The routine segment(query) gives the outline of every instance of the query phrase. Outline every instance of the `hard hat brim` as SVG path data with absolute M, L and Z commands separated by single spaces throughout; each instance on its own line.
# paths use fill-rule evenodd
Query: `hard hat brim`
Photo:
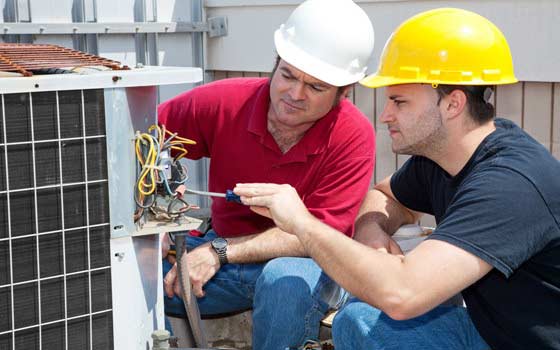
M 409 82 L 399 81 L 397 80 L 392 77 L 388 77 L 380 76 L 374 73 L 364 78 L 359 81 L 360 84 L 366 87 L 373 88 L 377 88 L 392 85 L 401 84 L 405 84 Z
M 379 75 L 378 73 L 374 73 L 360 80 L 359 83 L 365 87 L 374 88 L 384 87 L 393 85 L 414 84 L 418 84 L 457 85 L 478 85 L 482 86 L 489 85 L 500 85 L 517 83 L 519 81 L 513 76 L 509 77 L 505 77 L 499 80 L 494 81 L 490 80 L 481 80 L 459 81 L 451 82 L 442 80 L 426 79 L 421 78 L 415 79 L 405 78 L 401 79 L 396 77 Z
M 274 34 L 274 39 L 276 50 L 279 56 L 286 62 L 298 69 L 313 77 L 331 85 L 340 87 L 352 84 L 357 82 L 365 76 L 365 72 L 356 74 L 350 74 L 346 71 L 319 60 L 308 54 L 288 41 L 284 39 L 282 29 L 277 29 Z

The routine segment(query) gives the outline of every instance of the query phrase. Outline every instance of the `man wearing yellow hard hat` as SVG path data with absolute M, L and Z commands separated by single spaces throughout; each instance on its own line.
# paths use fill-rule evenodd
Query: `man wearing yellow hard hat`
M 339 312 L 333 321 L 333 339 L 337 349 L 560 349 L 560 163 L 542 146 L 512 122 L 494 117 L 494 108 L 488 101 L 494 85 L 516 83 L 508 43 L 495 24 L 474 13 L 458 9 L 436 9 L 416 15 L 399 26 L 386 44 L 378 71 L 361 82 L 372 88 L 386 86 L 386 104 L 380 119 L 389 129 L 394 153 L 413 155 L 396 173 L 381 182 L 366 196 L 356 223 L 356 240 L 332 234 L 334 230 L 311 215 L 289 185 L 241 184 L 234 189 L 253 210 L 273 218 L 277 226 L 296 235 L 307 251 L 332 278 L 355 296 Z M 417 222 L 422 213 L 434 214 L 438 225 L 431 235 L 405 256 L 389 235 L 400 225 Z M 441 306 L 445 301 L 460 292 L 467 306 Z

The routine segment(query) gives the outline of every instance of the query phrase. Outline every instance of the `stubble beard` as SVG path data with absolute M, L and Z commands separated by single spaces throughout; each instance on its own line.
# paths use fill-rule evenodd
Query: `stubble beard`
M 393 152 L 400 154 L 424 156 L 429 158 L 434 157 L 443 151 L 446 140 L 446 131 L 443 125 L 441 111 L 435 106 L 422 114 L 418 119 L 423 122 L 415 126 L 411 135 L 410 142 L 400 146 L 393 144 Z

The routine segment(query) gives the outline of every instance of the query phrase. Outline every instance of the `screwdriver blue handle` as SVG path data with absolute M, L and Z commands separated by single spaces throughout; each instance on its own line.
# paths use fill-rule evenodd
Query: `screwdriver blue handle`
M 226 189 L 226 196 L 225 198 L 227 202 L 234 202 L 242 204 L 240 197 L 241 196 L 236 195 L 233 191 L 228 189 L 227 191 Z

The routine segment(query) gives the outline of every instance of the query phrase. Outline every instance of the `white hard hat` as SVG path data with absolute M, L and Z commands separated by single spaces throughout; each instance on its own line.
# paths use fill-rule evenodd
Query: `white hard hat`
M 371 22 L 365 12 L 351 0 L 307 0 L 297 7 L 292 13 L 286 22 L 277 29 L 274 35 L 276 50 L 279 56 L 286 62 L 300 70 L 318 79 L 335 86 L 344 86 L 354 83 L 363 78 L 374 46 L 374 30 Z

